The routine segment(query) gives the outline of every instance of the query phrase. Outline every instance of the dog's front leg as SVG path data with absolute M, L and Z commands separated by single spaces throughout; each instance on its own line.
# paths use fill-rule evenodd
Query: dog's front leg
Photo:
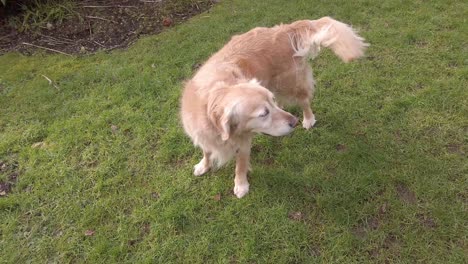
M 310 101 L 307 99 L 305 99 L 300 102 L 299 103 L 303 110 L 303 127 L 306 129 L 313 127 L 316 122 L 315 115 L 314 115 L 310 106 Z
M 247 174 L 250 168 L 250 160 L 251 138 L 246 143 L 241 146 L 240 147 L 237 153 L 236 160 L 235 180 L 234 181 L 235 185 L 234 189 L 234 193 L 239 199 L 246 195 L 249 191 L 249 185 L 247 177 Z
M 199 163 L 194 166 L 194 175 L 196 176 L 200 176 L 207 172 L 211 167 L 211 162 L 210 157 L 211 153 L 204 150 L 203 151 L 203 157 L 201 161 Z

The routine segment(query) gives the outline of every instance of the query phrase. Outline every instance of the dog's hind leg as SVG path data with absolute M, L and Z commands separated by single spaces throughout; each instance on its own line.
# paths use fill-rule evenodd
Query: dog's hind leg
M 203 151 L 203 157 L 201 161 L 199 163 L 194 166 L 194 175 L 196 176 L 200 176 L 207 172 L 211 167 L 212 163 L 211 165 L 212 161 L 210 159 L 211 153 L 209 152 Z

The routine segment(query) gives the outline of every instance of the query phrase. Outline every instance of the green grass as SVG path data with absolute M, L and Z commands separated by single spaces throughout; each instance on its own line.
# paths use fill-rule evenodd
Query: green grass
M 159 35 L 146 37 L 129 49 L 74 58 L 59 55 L 39 54 L 29 57 L 14 53 L 0 56 L 0 161 L 6 164 L 0 173 L 0 182 L 12 182 L 12 191 L 0 198 L 0 262 L 11 263 L 79 262 L 96 263 L 355 263 L 359 262 L 430 263 L 466 263 L 468 259 L 468 179 L 467 174 L 468 90 L 467 5 L 461 1 L 289 1 L 243 1 L 222 1 L 210 11 Z M 290 136 L 279 138 L 257 136 L 254 141 L 250 192 L 243 200 L 233 197 L 233 164 L 202 177 L 192 177 L 192 167 L 202 156 L 183 133 L 178 116 L 179 99 L 183 82 L 193 74 L 193 65 L 204 61 L 233 35 L 257 26 L 269 26 L 305 18 L 318 18 L 326 15 L 353 24 L 371 44 L 365 59 L 344 65 L 327 50 L 312 62 L 317 82 L 317 93 L 312 105 L 318 121 L 317 127 L 309 131 L 298 129 Z M 289 215 L 301 211 L 299 220 Z M 56 89 L 42 75 L 56 82 Z M 16 184 L 10 176 L 19 173 Z M 87 230 L 95 231 L 93 236 L 85 236 Z M 45 145 L 32 147 L 38 141 Z

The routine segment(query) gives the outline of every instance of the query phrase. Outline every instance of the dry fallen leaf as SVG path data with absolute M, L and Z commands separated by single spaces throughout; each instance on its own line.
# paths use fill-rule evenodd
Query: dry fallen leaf
M 171 18 L 164 18 L 162 22 L 164 26 L 168 27 L 172 25 L 172 21 L 173 22 Z
M 220 201 L 221 199 L 221 194 L 219 193 L 215 195 L 214 198 L 215 201 Z
M 95 233 L 95 231 L 93 230 L 86 230 L 85 232 L 85 236 L 93 236 Z
M 304 217 L 303 216 L 302 212 L 290 212 L 288 215 L 289 218 L 293 220 L 300 220 Z
M 34 148 L 42 148 L 47 147 L 47 143 L 43 142 L 38 142 L 34 143 L 31 147 Z
M 118 126 L 114 125 L 111 125 L 111 127 L 112 133 L 116 133 L 118 129 Z
M 386 213 L 388 205 L 386 202 L 384 203 L 383 203 L 379 209 L 379 213 L 382 214 Z

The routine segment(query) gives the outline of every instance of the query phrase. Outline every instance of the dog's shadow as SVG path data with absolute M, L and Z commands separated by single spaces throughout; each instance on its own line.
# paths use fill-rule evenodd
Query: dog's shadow
M 280 169 L 274 168 L 267 169 L 263 168 L 258 168 L 252 172 L 249 178 L 252 187 L 252 191 L 259 190 L 266 190 L 266 194 L 274 200 L 278 199 L 278 201 L 285 197 L 289 200 L 293 199 L 298 201 L 303 199 L 305 196 L 309 197 L 319 190 L 318 184 L 316 186 L 309 176 L 305 177 L 301 175 L 293 175 L 284 168 Z
M 315 164 L 306 164 L 300 159 L 296 159 L 289 150 L 291 141 L 295 141 L 294 135 L 289 135 L 285 137 L 267 137 L 263 136 L 255 138 L 252 148 L 251 164 L 252 170 L 249 174 L 249 181 L 251 185 L 251 192 L 258 190 L 267 190 L 266 194 L 269 200 L 273 202 L 283 203 L 282 199 L 286 197 L 293 204 L 306 202 L 308 203 L 313 201 L 314 194 L 317 190 L 317 188 L 310 179 L 314 177 L 313 175 L 309 176 L 304 175 L 305 170 L 307 170 L 306 174 L 313 174 L 314 169 L 310 170 Z M 293 155 L 301 155 L 299 152 Z

